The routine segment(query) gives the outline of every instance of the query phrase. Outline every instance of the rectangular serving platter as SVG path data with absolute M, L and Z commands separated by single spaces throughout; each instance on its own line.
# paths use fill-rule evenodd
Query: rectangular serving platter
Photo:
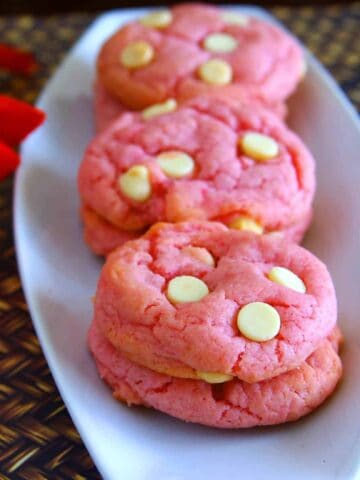
M 359 480 L 360 446 L 360 249 L 360 128 L 357 113 L 332 78 L 312 55 L 307 51 L 308 74 L 290 103 L 290 124 L 309 146 L 317 161 L 318 188 L 316 197 L 314 221 L 304 244 L 327 263 L 335 281 L 339 302 L 339 322 L 347 339 L 343 354 L 344 378 L 334 397 L 315 413 L 293 424 L 240 431 L 223 431 L 184 423 L 149 409 L 128 408 L 112 399 L 111 393 L 99 379 L 86 346 L 86 337 L 92 314 L 91 297 L 94 293 L 101 264 L 84 246 L 78 213 L 79 203 L 76 186 L 77 169 L 85 147 L 94 134 L 92 107 L 92 88 L 96 55 L 102 43 L 116 28 L 146 11 L 129 9 L 102 14 L 90 27 L 67 56 L 40 96 L 38 106 L 48 113 L 47 123 L 26 141 L 22 149 L 22 164 L 16 178 L 14 223 L 17 253 L 22 282 L 35 328 L 55 380 L 72 418 L 103 478 L 107 480 L 166 480 L 236 478 L 291 480 Z M 275 22 L 274 18 L 261 9 L 249 7 L 235 7 L 243 12 Z

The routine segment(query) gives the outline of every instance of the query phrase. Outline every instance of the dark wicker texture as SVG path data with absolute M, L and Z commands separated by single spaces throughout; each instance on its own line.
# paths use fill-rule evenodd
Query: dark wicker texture
M 30 317 L 22 291 L 17 269 L 12 232 L 12 178 L 0 182 L 0 393 L 0 480 L 11 479 L 31 480 L 60 479 L 87 480 L 100 478 L 75 429 L 53 381 L 32 326 Z M 360 2 L 345 6 L 335 5 L 324 7 L 276 8 L 272 11 L 282 21 L 301 39 L 330 70 L 354 103 L 360 109 Z M 7 42 L 31 49 L 36 55 L 41 64 L 40 72 L 28 79 L 0 73 L 0 91 L 28 101 L 33 102 L 69 48 L 96 16 L 88 14 L 69 14 L 60 16 L 36 17 L 30 16 L 0 17 L 0 42 Z

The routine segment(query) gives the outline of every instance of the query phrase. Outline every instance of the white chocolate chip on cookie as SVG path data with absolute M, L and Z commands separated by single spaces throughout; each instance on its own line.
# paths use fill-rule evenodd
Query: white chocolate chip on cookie
M 262 234 L 264 230 L 262 226 L 252 218 L 244 216 L 239 216 L 241 217 L 234 218 L 230 223 L 228 226 L 233 229 L 239 230 L 248 231 L 258 234 Z
M 160 29 L 165 28 L 170 25 L 173 19 L 172 13 L 168 10 L 164 9 L 150 13 L 138 20 L 139 22 L 148 27 Z
M 171 99 L 166 100 L 165 102 L 152 105 L 148 107 L 142 111 L 142 115 L 143 119 L 147 120 L 154 117 L 175 111 L 177 108 L 177 103 L 175 99 L 169 98 Z
M 295 291 L 299 293 L 306 293 L 306 287 L 303 281 L 297 275 L 287 268 L 277 266 L 272 268 L 267 277 L 272 281 Z
M 208 295 L 209 291 L 207 285 L 200 279 L 196 277 L 187 275 L 182 275 L 174 278 L 168 283 L 167 292 L 167 296 L 172 303 L 184 303 L 200 301 L 203 298 Z
M 256 132 L 247 132 L 240 140 L 240 144 L 243 151 L 246 155 L 253 159 L 257 161 L 265 161 L 273 158 L 277 156 L 279 152 L 279 146 L 277 142 L 272 138 L 266 135 L 261 134 Z
M 120 59 L 123 66 L 127 68 L 132 69 L 140 68 L 145 66 L 151 62 L 154 56 L 154 50 L 152 46 L 148 43 L 144 41 L 135 41 L 130 43 L 122 50 Z
M 150 197 L 151 193 L 151 186 L 149 176 L 149 172 L 147 168 L 143 165 L 135 165 L 130 168 L 123 174 L 119 177 L 118 182 L 119 187 L 121 191 L 124 195 L 132 200 L 140 202 L 144 202 Z
M 281 323 L 279 314 L 276 309 L 267 303 L 259 302 L 254 302 L 246 305 L 240 309 L 237 319 L 237 324 L 240 332 L 247 338 L 254 341 L 261 342 L 270 340 L 276 336 L 279 332 Z
M 249 22 L 249 17 L 245 15 L 233 12 L 234 11 L 225 11 L 227 12 L 223 12 L 221 16 L 223 21 L 227 24 L 231 25 L 235 25 L 243 27 L 247 26 Z
M 182 249 L 183 251 L 197 260 L 203 263 L 212 267 L 215 266 L 215 261 L 213 257 L 209 251 L 206 248 L 190 246 L 187 246 Z
M 162 171 L 169 177 L 175 178 L 179 179 L 192 173 L 194 169 L 194 161 L 191 156 L 181 151 L 177 151 L 167 151 L 157 155 L 156 159 Z
M 231 375 L 218 373 L 208 372 L 197 371 L 196 373 L 198 378 L 208 383 L 212 384 L 216 384 L 223 383 L 229 381 L 233 379 L 233 376 Z
M 200 65 L 199 71 L 199 75 L 201 79 L 206 83 L 213 85 L 225 85 L 231 83 L 232 79 L 232 68 L 230 64 L 223 60 L 219 59 L 212 59 Z
M 204 47 L 207 51 L 215 53 L 227 53 L 231 52 L 236 49 L 238 43 L 236 39 L 231 35 L 224 33 L 214 33 L 207 36 L 204 41 Z

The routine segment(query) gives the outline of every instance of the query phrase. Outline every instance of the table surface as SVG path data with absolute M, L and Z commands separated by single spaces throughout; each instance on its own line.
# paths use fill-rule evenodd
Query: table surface
M 0 182 L 0 480 L 13 479 L 30 480 L 63 479 L 84 480 L 100 478 L 75 428 L 59 395 L 34 332 L 18 274 L 12 231 L 12 200 L 13 178 Z M 323 7 L 279 7 L 270 10 L 292 30 L 329 69 L 356 106 L 360 110 L 360 1 L 344 6 L 340 4 Z M 36 55 L 41 65 L 39 72 L 30 78 L 0 73 L 0 92 L 33 102 L 70 47 L 97 15 L 79 13 L 44 17 L 24 16 L 0 17 L 0 41 L 31 49 Z

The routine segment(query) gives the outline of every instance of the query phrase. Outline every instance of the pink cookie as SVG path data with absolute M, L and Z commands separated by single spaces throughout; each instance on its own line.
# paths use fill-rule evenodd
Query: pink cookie
M 127 241 L 137 238 L 145 233 L 145 231 L 138 232 L 134 231 L 132 232 L 119 229 L 92 210 L 86 206 L 81 209 L 81 215 L 84 227 L 84 239 L 89 248 L 97 255 L 105 256 L 112 252 L 115 248 L 120 246 Z M 300 243 L 305 233 L 309 226 L 312 217 L 311 212 L 295 225 L 286 230 L 282 231 L 284 237 L 293 242 Z
M 260 383 L 249 384 L 235 379 L 225 383 L 213 385 L 200 380 L 181 379 L 160 374 L 129 361 L 107 341 L 97 326 L 93 324 L 89 333 L 89 345 L 95 359 L 100 375 L 113 391 L 114 397 L 130 405 L 146 405 L 183 420 L 220 428 L 245 428 L 263 425 L 272 425 L 296 420 L 314 410 L 332 393 L 342 373 L 341 361 L 337 353 L 340 333 L 335 331 L 333 340 L 323 340 L 315 352 L 296 369 Z
M 120 115 L 126 112 L 127 108 L 125 107 L 109 93 L 106 90 L 98 80 L 94 86 L 94 108 L 95 124 L 96 132 L 101 132 L 113 121 Z
M 161 25 L 149 26 L 149 21 L 140 19 L 123 27 L 105 43 L 98 57 L 98 71 L 99 79 L 106 89 L 123 104 L 132 109 L 137 110 L 173 97 L 182 100 L 202 93 L 223 92 L 235 97 L 245 93 L 261 100 L 268 104 L 276 104 L 285 100 L 295 89 L 303 74 L 303 57 L 301 49 L 293 37 L 277 27 L 259 19 L 234 16 L 229 19 L 229 13 L 215 7 L 197 4 L 177 5 L 166 13 L 168 20 Z M 221 61 L 220 69 L 216 67 L 208 74 L 209 68 L 203 66 L 212 60 Z
M 101 274 L 96 295 L 94 318 L 110 342 L 131 360 L 159 372 L 187 378 L 198 378 L 198 372 L 213 372 L 232 375 L 247 382 L 257 382 L 280 374 L 297 367 L 315 350 L 334 327 L 336 320 L 336 299 L 333 285 L 326 267 L 309 252 L 297 245 L 269 235 L 259 235 L 231 230 L 216 222 L 189 222 L 177 224 L 157 224 L 141 238 L 127 243 L 109 255 Z M 245 305 L 261 302 L 278 317 L 279 327 L 264 339 L 252 335 L 237 323 L 238 315 Z M 170 288 L 176 277 L 191 276 L 193 281 L 200 284 L 201 297 L 175 298 Z M 271 276 L 273 267 L 284 267 L 297 276 L 301 288 L 285 286 Z M 185 288 L 185 292 L 198 291 L 198 284 Z
M 93 140 L 86 151 L 79 172 L 79 190 L 83 202 L 103 219 L 121 230 L 140 231 L 159 221 L 177 222 L 189 219 L 218 220 L 232 225 L 239 216 L 250 217 L 264 232 L 281 231 L 294 232 L 292 239 L 299 240 L 311 216 L 311 206 L 315 188 L 314 161 L 311 155 L 300 139 L 272 114 L 257 105 L 228 101 L 222 98 L 200 97 L 180 107 L 177 111 L 145 120 L 140 113 L 127 113 L 122 115 L 107 129 Z M 147 196 L 139 200 L 121 184 L 123 176 L 127 177 L 132 168 L 139 167 L 146 172 L 144 181 L 148 190 Z M 176 178 L 161 165 L 160 156 L 175 152 L 186 158 L 186 168 Z M 266 160 L 257 158 L 256 153 L 244 147 L 244 140 L 262 135 L 270 145 L 270 156 Z
M 96 132 L 100 133 L 104 130 L 118 117 L 123 113 L 129 111 L 125 106 L 105 89 L 99 81 L 96 81 L 94 88 L 94 111 Z M 269 104 L 265 104 L 265 102 L 260 102 L 254 99 L 253 102 L 258 104 L 262 104 L 276 115 L 283 120 L 286 118 L 287 110 L 285 103 Z
M 94 253 L 98 255 L 106 255 L 116 248 L 117 246 L 121 245 L 127 241 L 137 238 L 140 235 L 136 232 L 130 232 L 118 229 L 114 227 L 109 223 L 98 215 L 87 206 L 83 206 L 80 213 L 84 224 L 84 238 L 85 242 Z

